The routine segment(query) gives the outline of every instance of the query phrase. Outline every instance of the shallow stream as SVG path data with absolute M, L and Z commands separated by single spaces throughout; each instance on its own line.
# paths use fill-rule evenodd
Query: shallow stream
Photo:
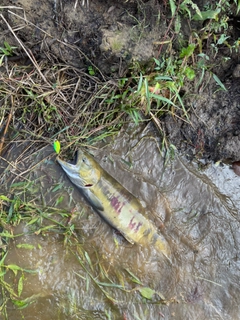
M 111 229 L 85 202 L 56 163 L 50 146 L 26 159 L 23 165 L 25 169 L 33 167 L 25 176 L 29 185 L 24 195 L 24 202 L 32 204 L 32 222 L 22 220 L 19 225 L 11 228 L 12 232 L 18 236 L 9 241 L 8 253 L 5 259 L 4 265 L 15 265 L 33 272 L 18 271 L 17 276 L 9 269 L 5 276 L 5 281 L 11 284 L 17 293 L 19 289 L 19 278 L 24 274 L 20 297 L 14 299 L 27 302 L 24 309 L 19 308 L 7 300 L 7 319 L 45 320 L 54 319 L 129 319 L 174 319 L 178 320 L 215 319 L 231 320 L 240 318 L 240 264 L 239 251 L 240 237 L 239 196 L 240 178 L 226 165 L 212 165 L 201 171 L 197 164 L 187 162 L 185 158 L 178 155 L 164 166 L 164 159 L 159 149 L 160 142 L 151 128 L 136 129 L 131 124 L 127 129 L 121 132 L 115 141 L 110 141 L 106 147 L 90 150 L 96 157 L 104 168 L 139 199 L 146 207 L 147 217 L 155 223 L 166 238 L 171 248 L 172 265 L 158 252 L 153 249 L 128 244 L 119 234 Z M 16 169 L 10 165 L 8 172 L 2 173 L 2 177 L 14 180 Z M 16 185 L 10 189 L 16 197 L 20 191 Z M 8 159 L 9 163 L 14 163 L 14 159 Z

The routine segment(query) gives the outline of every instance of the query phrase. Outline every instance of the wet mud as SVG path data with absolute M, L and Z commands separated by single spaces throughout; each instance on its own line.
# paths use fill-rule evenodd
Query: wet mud
M 160 313 L 166 319 L 239 319 L 239 269 L 240 219 L 238 214 L 240 204 L 238 195 L 239 177 L 226 165 L 220 166 L 212 165 L 200 172 L 197 163 L 189 164 L 186 158 L 178 156 L 166 166 L 159 150 L 160 141 L 152 127 L 137 129 L 132 125 L 120 132 L 118 138 L 107 147 L 91 151 L 105 169 L 140 200 L 147 209 L 147 218 L 162 225 L 159 229 L 167 240 L 171 249 L 171 265 L 154 249 L 129 244 L 100 218 L 85 202 L 54 160 L 50 150 L 39 154 L 35 160 L 46 159 L 33 170 L 28 178 L 42 183 L 38 186 L 45 198 L 49 221 L 39 225 L 37 229 L 22 224 L 13 229 L 15 234 L 23 234 L 10 242 L 9 251 L 5 264 L 16 264 L 28 270 L 36 270 L 33 274 L 26 273 L 22 298 L 29 298 L 32 303 L 24 310 L 9 308 L 9 319 L 14 319 L 21 314 L 26 319 L 65 319 L 70 316 L 74 319 L 106 319 L 106 312 L 110 313 L 112 319 L 158 319 Z M 61 229 L 38 232 L 38 230 L 59 219 L 61 210 L 74 212 L 71 222 L 75 227 L 76 239 L 66 243 Z M 115 288 L 102 287 L 115 301 L 113 305 L 92 279 L 104 283 L 114 280 Z M 155 290 L 156 294 L 151 300 L 146 300 L 139 294 L 138 289 L 143 286 Z M 60 209 L 54 217 L 50 213 L 53 206 Z M 30 244 L 34 247 L 30 250 L 18 245 Z M 56 200 L 59 195 L 63 196 L 63 201 L 56 205 Z M 131 274 L 138 279 L 139 283 L 133 283 Z M 55 192 L 58 183 L 62 184 L 62 188 Z M 125 291 L 115 286 L 124 284 Z M 14 277 L 13 273 L 7 281 L 11 282 Z M 51 173 L 51 186 L 49 182 L 49 173 Z
M 38 61 L 61 61 L 73 67 L 87 69 L 90 65 L 99 70 L 101 75 L 105 79 L 112 79 L 125 76 L 129 66 L 133 61 L 144 63 L 154 56 L 157 57 L 159 53 L 159 45 L 165 36 L 170 19 L 170 14 L 165 3 L 158 1 L 99 1 L 95 0 L 87 1 L 44 1 L 40 2 L 20 0 L 16 1 L 8 1 L 2 0 L 2 7 L 7 6 L 3 11 L 3 16 L 14 29 L 21 40 L 32 53 Z M 205 53 L 209 55 L 215 65 L 214 69 L 206 73 L 200 88 L 189 83 L 182 89 L 186 99 L 185 107 L 188 111 L 190 123 L 169 116 L 161 119 L 168 138 L 183 153 L 190 158 L 196 157 L 210 161 L 224 161 L 235 162 L 240 160 L 240 147 L 239 132 L 240 128 L 239 101 L 239 49 L 230 51 L 223 46 L 213 57 L 210 46 Z M 239 23 L 237 18 L 231 17 L 228 22 L 229 26 L 228 42 L 231 46 L 239 37 Z M 12 45 L 20 46 L 11 33 L 5 22 L 1 19 L 0 23 L 1 33 L 0 42 L 7 41 Z M 9 59 L 20 59 L 19 63 L 30 63 L 25 52 L 16 52 L 17 57 L 10 57 Z M 211 72 L 215 73 L 226 87 L 227 91 L 222 91 L 212 78 Z M 186 25 L 183 30 L 187 39 L 191 31 Z M 201 2 L 197 2 L 200 9 L 205 5 Z M 196 82 L 202 77 L 199 73 Z M 195 27 L 201 29 L 201 23 Z M 173 43 L 173 49 L 179 44 Z

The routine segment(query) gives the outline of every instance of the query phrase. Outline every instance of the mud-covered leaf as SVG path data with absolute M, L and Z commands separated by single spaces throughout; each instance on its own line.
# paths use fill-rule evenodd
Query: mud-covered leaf
M 14 264 L 10 264 L 6 266 L 7 268 L 13 271 L 16 276 L 18 271 L 22 271 L 22 268 Z
M 56 185 L 52 190 L 52 192 L 55 192 L 61 189 L 62 189 L 63 185 L 63 183 L 60 183 Z
M 132 282 L 142 285 L 142 283 L 140 279 L 136 276 L 129 270 L 126 268 L 124 269 L 130 274 L 132 278 L 131 277 Z
M 97 281 L 98 285 L 106 287 L 111 287 L 116 288 L 123 289 L 125 288 L 121 285 L 113 283 L 106 283 L 102 282 L 98 282 Z
M 13 304 L 17 306 L 19 308 L 17 309 L 22 309 L 28 306 L 29 303 L 23 300 L 12 300 Z
M 19 248 L 29 249 L 30 250 L 35 249 L 35 246 L 30 244 L 22 243 L 24 244 L 17 244 L 16 247 Z
M 91 260 L 87 252 L 86 253 L 86 250 L 84 254 L 86 259 L 92 270 L 93 270 L 93 268 Z
M 1 232 L 0 235 L 1 237 L 10 238 L 15 238 L 13 237 L 15 236 L 7 231 L 3 231 L 5 232 Z
M 41 228 L 34 233 L 37 235 L 38 235 L 42 232 L 47 231 L 50 229 L 54 229 L 52 228 L 56 227 L 56 225 L 51 225 Z
M 17 297 L 17 295 L 14 291 L 10 284 L 6 282 L 2 279 L 1 280 L 1 285 L 4 289 L 8 291 L 12 297 Z
M 0 278 L 4 276 L 6 273 L 6 271 L 4 270 L 0 270 Z
M 0 265 L 1 267 L 4 263 L 4 261 L 7 255 L 7 252 L 2 258 L 0 261 Z
M 149 299 L 153 299 L 152 298 L 155 293 L 155 290 L 152 289 L 148 287 L 141 287 L 143 288 L 138 288 L 139 291 L 141 295 L 145 298 L 151 300 Z
M 18 283 L 18 296 L 21 296 L 21 294 L 23 290 L 23 282 L 24 278 L 25 277 L 21 276 Z

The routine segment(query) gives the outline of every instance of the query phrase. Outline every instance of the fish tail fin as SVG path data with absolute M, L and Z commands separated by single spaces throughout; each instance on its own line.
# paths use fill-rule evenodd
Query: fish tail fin
M 160 234 L 155 234 L 152 239 L 153 239 L 154 245 L 155 248 L 159 251 L 171 262 L 170 255 L 171 257 L 171 251 L 168 243 L 163 236 L 158 235 Z

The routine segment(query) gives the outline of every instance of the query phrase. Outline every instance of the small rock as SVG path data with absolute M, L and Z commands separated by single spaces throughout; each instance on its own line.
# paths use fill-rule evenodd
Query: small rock
M 240 176 L 240 161 L 237 161 L 232 163 L 232 168 L 236 175 Z
M 233 71 L 232 76 L 235 78 L 240 78 L 240 64 L 237 64 Z

